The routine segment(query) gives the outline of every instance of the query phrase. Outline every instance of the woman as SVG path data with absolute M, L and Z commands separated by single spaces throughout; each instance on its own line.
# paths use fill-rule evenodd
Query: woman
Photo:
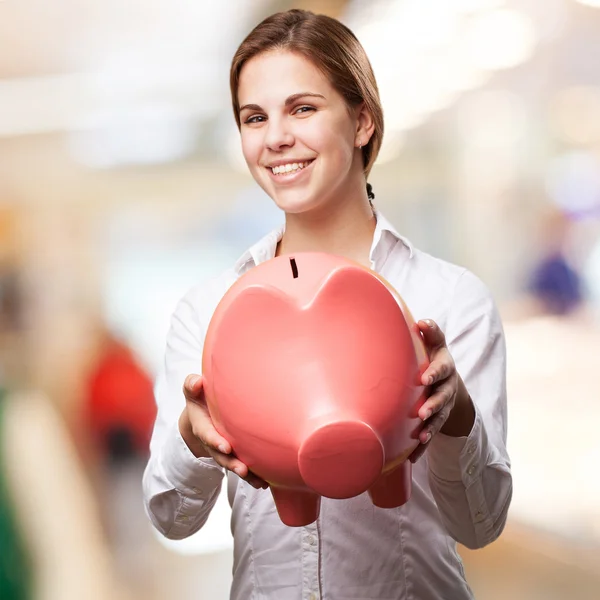
M 234 558 L 233 599 L 374 599 L 457 600 L 471 598 L 454 541 L 476 549 L 493 541 L 503 529 L 513 489 L 506 446 L 505 349 L 501 323 L 488 290 L 471 272 L 426 255 L 401 236 L 371 204 L 372 191 L 366 180 L 382 142 L 383 120 L 376 83 L 366 54 L 352 33 L 337 20 L 295 9 L 267 18 L 251 32 L 237 51 L 231 69 L 232 102 L 246 161 L 255 180 L 285 213 L 285 227 L 271 233 L 247 251 L 230 271 L 185 295 L 176 309 L 168 339 L 165 367 L 157 384 L 158 415 L 144 482 L 147 511 L 156 528 L 171 539 L 185 538 L 203 526 L 218 496 L 224 472 L 228 472 L 228 490 L 233 512 Z M 346 256 L 380 272 L 402 295 L 418 321 L 432 362 L 422 378 L 431 393 L 418 414 L 426 423 L 413 456 L 413 498 L 401 509 L 376 509 L 366 494 L 345 501 L 323 499 L 319 521 L 305 528 L 288 528 L 280 522 L 270 493 L 261 490 L 267 485 L 231 454 L 231 447 L 215 430 L 208 415 L 197 370 L 200 365 L 204 333 L 217 304 L 230 285 L 248 269 L 275 256 L 300 251 L 321 251 Z

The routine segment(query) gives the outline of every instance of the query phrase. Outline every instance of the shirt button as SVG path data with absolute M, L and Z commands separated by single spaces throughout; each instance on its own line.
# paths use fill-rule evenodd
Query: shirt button
M 199 495 L 202 494 L 202 490 L 200 488 L 194 487 L 193 490 L 193 492 Z
M 309 535 L 307 538 L 307 542 L 312 546 L 315 545 L 315 539 L 313 535 Z
M 177 519 L 182 522 L 187 522 L 189 519 L 190 518 L 186 515 L 182 515 Z
M 470 466 L 467 471 L 468 475 L 472 475 L 475 469 L 475 467 L 474 466 Z
M 473 454 L 475 452 L 475 448 L 473 445 L 469 447 L 467 451 L 468 453 L 469 454 Z
M 313 593 L 311 593 L 309 597 L 309 600 L 318 600 L 318 598 L 317 594 Z

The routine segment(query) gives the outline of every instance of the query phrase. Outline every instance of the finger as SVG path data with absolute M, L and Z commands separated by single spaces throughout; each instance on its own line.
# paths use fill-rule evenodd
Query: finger
M 423 456 L 435 434 L 437 434 L 447 419 L 449 412 L 448 410 L 444 409 L 432 417 L 430 420 L 421 431 L 419 435 L 419 439 L 420 443 L 410 455 L 409 460 L 414 464 Z
M 190 400 L 187 400 L 186 405 L 193 435 L 200 440 L 205 447 L 226 455 L 231 453 L 232 449 L 230 443 L 222 436 L 218 432 L 214 426 L 206 404 Z
M 425 319 L 418 322 L 419 328 L 423 336 L 424 341 L 427 348 L 430 353 L 446 345 L 445 335 L 436 323 L 430 319 Z
M 415 463 L 421 458 L 427 449 L 430 442 L 425 443 L 427 444 L 419 444 L 415 450 L 413 451 L 409 457 L 410 462 L 414 464 Z
M 443 382 L 437 387 L 432 395 L 428 397 L 419 409 L 418 414 L 422 421 L 427 421 L 433 415 L 442 409 L 446 405 L 451 402 L 456 392 L 456 386 L 454 378 L 450 378 Z
M 435 353 L 435 359 L 430 364 L 421 377 L 422 385 L 432 385 L 450 377 L 456 370 L 455 364 L 449 352 L 445 347 Z
M 261 478 L 254 474 L 250 472 L 248 476 L 245 480 L 251 485 L 257 489 L 264 489 L 268 488 L 268 483 Z
M 218 464 L 225 469 L 233 472 L 241 478 L 246 479 L 252 475 L 247 466 L 235 456 L 219 452 L 211 448 L 208 448 L 208 452 L 215 461 Z
M 187 400 L 195 401 L 198 400 L 203 399 L 203 379 L 201 375 L 193 374 L 189 374 L 186 378 L 183 385 L 183 393 Z
M 437 413 L 428 420 L 419 434 L 419 441 L 423 444 L 428 444 L 431 440 L 433 436 L 437 434 L 447 420 L 449 412 L 448 408 L 445 408 Z
M 232 456 L 209 449 L 209 452 L 217 464 L 226 469 L 233 472 L 241 478 L 257 489 L 264 489 L 268 487 L 268 483 L 250 471 L 246 465 L 238 459 Z

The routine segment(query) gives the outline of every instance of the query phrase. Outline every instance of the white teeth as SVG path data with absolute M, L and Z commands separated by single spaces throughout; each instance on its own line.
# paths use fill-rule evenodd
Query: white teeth
M 305 168 L 311 161 L 305 161 L 307 162 L 294 163 L 290 163 L 283 165 L 272 167 L 272 171 L 275 175 L 280 174 L 288 173 Z

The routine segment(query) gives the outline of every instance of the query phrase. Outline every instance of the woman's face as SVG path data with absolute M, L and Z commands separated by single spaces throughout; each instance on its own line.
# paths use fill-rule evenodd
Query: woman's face
M 359 110 L 349 111 L 344 100 L 327 79 L 311 62 L 300 55 L 289 51 L 272 51 L 256 56 L 245 64 L 241 72 L 238 96 L 240 111 L 242 150 L 254 179 L 285 213 L 300 213 L 322 207 L 333 200 L 347 197 L 348 193 L 357 194 L 357 185 L 364 184 L 362 158 L 358 145 L 367 143 L 368 137 L 363 131 L 361 139 Z

